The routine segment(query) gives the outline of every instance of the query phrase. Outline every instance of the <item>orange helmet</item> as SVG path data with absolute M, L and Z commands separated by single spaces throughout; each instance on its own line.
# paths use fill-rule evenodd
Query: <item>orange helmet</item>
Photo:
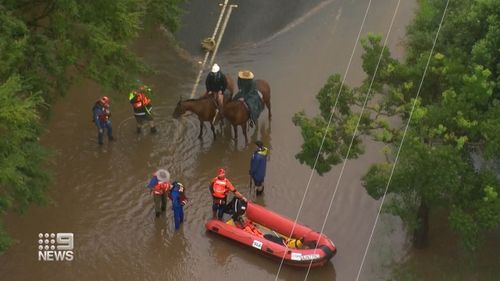
M 225 177 L 225 170 L 223 168 L 219 168 L 218 171 L 218 177 L 223 177 L 221 178 Z
M 103 104 L 109 104 L 109 98 L 106 96 L 102 96 L 99 101 Z

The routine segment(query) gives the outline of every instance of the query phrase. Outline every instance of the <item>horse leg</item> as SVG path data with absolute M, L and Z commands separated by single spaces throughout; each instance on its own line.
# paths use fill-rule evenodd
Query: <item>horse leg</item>
M 245 122 L 241 125 L 242 127 L 243 132 L 245 139 L 245 145 L 248 145 L 247 130 L 247 122 Z
M 200 124 L 200 132 L 198 138 L 201 139 L 202 137 L 204 122 L 200 119 L 199 118 Z
M 270 100 L 269 98 L 266 102 L 266 104 L 268 111 L 268 120 L 270 121 L 272 116 L 271 111 L 271 105 Z
M 238 133 L 237 129 L 237 125 L 231 125 L 233 126 L 234 134 L 234 140 L 237 141 L 237 133 Z
M 211 122 L 210 122 L 212 133 L 213 131 L 214 142 L 216 139 L 215 128 L 213 123 Z

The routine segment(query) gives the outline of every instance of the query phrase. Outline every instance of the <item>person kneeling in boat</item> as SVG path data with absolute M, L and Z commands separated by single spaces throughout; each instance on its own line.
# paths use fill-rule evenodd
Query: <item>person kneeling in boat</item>
M 229 191 L 234 192 L 235 196 L 246 202 L 248 201 L 242 194 L 238 192 L 228 179 L 226 178 L 224 168 L 219 168 L 217 177 L 213 178 L 210 184 L 209 189 L 212 195 L 213 199 L 212 212 L 213 210 L 213 219 L 218 218 L 216 219 L 222 220 L 225 209 L 227 198 L 227 194 Z
M 247 232 L 260 237 L 264 237 L 262 233 L 252 221 L 244 217 L 245 211 L 246 213 L 247 202 L 240 199 L 236 197 L 232 197 L 234 198 L 226 205 L 226 213 L 231 214 L 235 226 Z

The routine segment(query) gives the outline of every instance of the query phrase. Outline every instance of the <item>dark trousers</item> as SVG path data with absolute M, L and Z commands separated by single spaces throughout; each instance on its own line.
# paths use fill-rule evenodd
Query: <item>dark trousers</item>
M 223 218 L 223 215 L 226 208 L 226 199 L 218 199 L 214 198 L 212 208 L 213 212 L 217 214 L 217 218 L 220 220 L 224 219 Z
M 166 210 L 166 203 L 167 205 L 166 198 L 166 194 L 159 195 L 155 194 L 153 196 L 154 201 L 155 213 L 159 213 L 162 211 Z
M 99 144 L 103 144 L 104 130 L 108 131 L 107 132 L 108 137 L 110 140 L 113 139 L 112 130 L 112 126 L 111 121 L 106 121 L 108 122 L 103 122 L 100 124 L 102 129 L 98 128 L 98 142 Z

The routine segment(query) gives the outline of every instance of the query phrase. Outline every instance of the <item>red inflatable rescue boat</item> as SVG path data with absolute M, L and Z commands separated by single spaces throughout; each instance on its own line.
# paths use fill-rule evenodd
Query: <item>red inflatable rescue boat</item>
M 207 230 L 238 242 L 254 249 L 266 255 L 273 257 L 280 261 L 284 256 L 284 263 L 292 266 L 301 267 L 308 267 L 310 263 L 312 267 L 322 266 L 336 254 L 336 247 L 328 237 L 300 224 L 296 224 L 293 234 L 289 237 L 293 227 L 294 221 L 284 217 L 254 203 L 248 202 L 245 215 L 245 225 L 238 224 L 237 227 L 232 219 L 225 222 L 220 220 L 212 219 L 205 224 Z

